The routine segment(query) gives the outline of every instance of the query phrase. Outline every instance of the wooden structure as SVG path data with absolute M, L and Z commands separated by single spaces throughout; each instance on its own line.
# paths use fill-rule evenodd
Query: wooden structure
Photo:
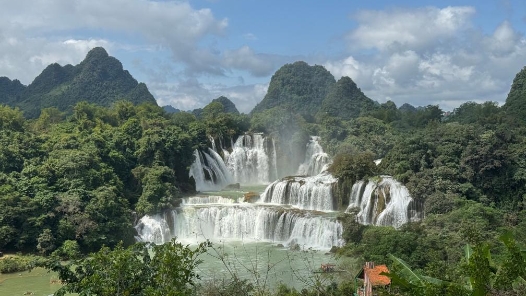
M 372 296 L 376 295 L 375 290 L 379 288 L 389 288 L 391 281 L 389 277 L 381 274 L 382 273 L 388 273 L 389 271 L 386 265 L 379 265 L 375 266 L 374 262 L 366 262 L 356 277 L 356 279 L 360 279 L 363 280 L 363 286 L 357 288 L 356 296 Z

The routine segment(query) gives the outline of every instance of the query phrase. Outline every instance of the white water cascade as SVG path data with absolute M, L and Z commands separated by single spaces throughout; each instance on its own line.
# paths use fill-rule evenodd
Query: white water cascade
M 302 177 L 298 176 L 292 177 L 286 177 L 269 185 L 261 196 L 260 201 L 264 203 L 291 205 L 298 208 L 307 210 L 328 211 L 336 210 L 334 209 L 332 189 L 337 179 L 327 172 L 311 177 Z
M 358 222 L 365 224 L 399 227 L 406 223 L 416 221 L 421 219 L 421 212 L 410 195 L 406 187 L 396 180 L 389 176 L 380 176 L 381 180 L 359 181 L 353 185 L 351 193 L 349 206 L 346 211 L 347 212 L 355 208 L 359 211 L 357 215 Z
M 153 242 L 158 244 L 166 242 L 175 236 L 181 241 L 194 243 L 208 239 L 212 241 L 225 240 L 239 240 L 247 242 L 267 241 L 291 246 L 296 244 L 307 248 L 311 247 L 317 249 L 329 249 L 333 246 L 342 246 L 343 242 L 341 238 L 343 230 L 341 224 L 333 218 L 317 215 L 307 212 L 273 206 L 257 206 L 252 204 L 214 205 L 186 206 L 167 212 L 163 215 L 143 216 L 135 227 L 137 231 L 139 240 Z
M 250 184 L 263 184 L 268 183 L 276 178 L 276 160 L 273 139 L 265 137 L 261 134 L 255 134 L 251 135 L 247 134 L 239 137 L 233 146 L 232 151 L 227 157 L 225 163 L 232 175 L 235 183 Z
M 195 150 L 194 153 L 195 160 L 190 169 L 189 176 L 194 178 L 196 185 L 196 190 L 201 191 L 205 191 L 220 190 L 226 186 L 233 183 L 231 175 L 220 155 L 215 151 L 209 148 L 207 152 Z
M 300 175 L 304 175 L 313 176 L 318 174 L 327 169 L 328 164 L 330 163 L 330 159 L 327 153 L 324 152 L 323 149 L 319 143 L 320 138 L 317 136 L 311 136 L 311 140 L 307 143 L 305 159 L 303 163 L 299 167 L 297 174 Z
M 175 237 L 180 241 L 195 243 L 208 239 L 214 241 L 270 242 L 290 246 L 298 245 L 305 248 L 326 249 L 343 244 L 341 223 L 337 220 L 331 191 L 338 180 L 326 172 L 318 174 L 329 159 L 318 143 L 319 138 L 313 137 L 308 144 L 304 165 L 305 174 L 316 175 L 309 177 L 286 177 L 269 185 L 256 203 L 244 203 L 246 196 L 234 199 L 217 195 L 187 197 L 181 200 L 179 207 L 161 214 L 142 217 L 135 226 L 138 240 L 161 244 Z M 210 138 L 213 149 L 194 152 L 195 160 L 190 169 L 190 176 L 194 178 L 197 191 L 219 191 L 229 184 L 238 183 L 242 185 L 267 184 L 278 178 L 276 143 L 269 137 L 265 137 L 261 134 L 247 134 L 239 137 L 231 146 L 230 152 L 224 148 L 220 139 L 218 143 Z

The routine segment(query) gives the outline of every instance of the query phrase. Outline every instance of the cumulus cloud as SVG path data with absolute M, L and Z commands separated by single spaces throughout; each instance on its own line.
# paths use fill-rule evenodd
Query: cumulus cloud
M 47 66 L 52 63 L 67 64 L 76 64 L 84 58 L 90 48 L 98 46 L 103 46 L 110 51 L 113 45 L 110 41 L 101 39 L 79 40 L 51 41 L 44 38 L 29 38 L 22 36 L 11 36 L 6 38 L 0 38 L 0 76 L 6 76 L 12 79 L 18 79 L 23 83 L 27 85 Z
M 456 36 L 460 30 L 470 26 L 469 17 L 475 13 L 474 7 L 449 7 L 441 9 L 434 7 L 425 7 L 427 8 L 409 9 L 377 10 L 363 10 L 356 14 L 355 19 L 359 24 L 358 28 L 349 33 L 348 37 L 351 47 L 356 48 L 372 48 L 380 50 L 405 50 L 407 49 L 416 50 L 427 47 L 431 42 L 436 44 L 437 40 L 449 39 Z
M 505 21 L 498 25 L 492 33 L 485 33 L 473 26 L 471 19 L 476 10 L 471 7 L 447 7 L 442 9 L 431 7 L 414 9 L 399 9 L 388 11 L 361 11 L 355 16 L 358 26 L 347 35 L 350 46 L 349 56 L 336 60 L 327 61 L 324 65 L 338 78 L 342 76 L 350 76 L 368 96 L 380 102 L 390 99 L 399 105 L 406 103 L 417 105 L 439 104 L 443 109 L 453 109 L 468 100 L 481 102 L 490 100 L 503 103 L 515 74 L 523 67 L 526 59 L 526 39 L 509 22 Z M 369 55 L 364 58 L 360 53 L 365 49 L 369 51 Z
M 223 59 L 223 63 L 226 67 L 231 68 L 248 71 L 251 74 L 257 77 L 266 76 L 270 75 L 277 69 L 278 65 L 281 61 L 280 56 L 275 56 L 264 54 L 258 54 L 254 52 L 249 46 L 244 46 L 236 50 L 228 50 L 224 52 Z
M 210 85 L 201 83 L 196 79 L 182 80 L 176 83 L 152 83 L 150 89 L 161 106 L 170 105 L 181 110 L 191 110 L 203 107 L 219 96 L 225 96 L 231 100 L 236 106 L 239 111 L 245 113 L 249 113 L 252 109 L 265 95 L 268 88 L 268 84 L 257 84 L 233 86 L 228 86 L 220 84 Z
M 103 42 L 97 43 L 90 39 L 71 42 L 70 35 L 108 36 L 104 38 L 93 38 L 104 40 L 114 39 L 123 44 L 128 36 L 169 50 L 175 62 L 185 64 L 189 73 L 200 73 L 204 72 L 220 74 L 224 71 L 220 65 L 220 58 L 213 49 L 199 44 L 205 39 L 211 36 L 222 36 L 228 24 L 228 19 L 216 19 L 210 9 L 193 9 L 188 2 L 171 1 L 163 2 L 140 0 L 83 0 L 71 1 L 67 0 L 45 1 L 20 0 L 3 3 L 0 12 L 0 59 L 0 75 L 12 75 L 25 81 L 38 74 L 37 68 L 41 71 L 41 64 L 49 61 L 46 56 L 50 58 L 55 54 L 60 58 L 52 62 L 68 60 L 78 63 L 86 53 L 85 45 L 91 46 L 108 45 Z M 10 66 L 6 61 L 26 70 L 18 73 L 14 70 L 9 71 Z M 38 53 L 42 58 L 26 59 Z

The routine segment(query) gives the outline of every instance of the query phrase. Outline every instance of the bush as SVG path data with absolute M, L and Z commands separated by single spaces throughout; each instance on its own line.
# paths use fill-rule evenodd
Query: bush
M 66 240 L 62 245 L 62 246 L 53 252 L 52 255 L 58 257 L 62 260 L 67 260 L 78 259 L 80 256 L 80 249 L 78 244 L 77 241 L 73 240 Z
M 11 273 L 23 271 L 31 269 L 36 263 L 42 260 L 42 257 L 32 256 L 17 256 L 15 257 L 7 257 L 0 260 L 0 273 Z

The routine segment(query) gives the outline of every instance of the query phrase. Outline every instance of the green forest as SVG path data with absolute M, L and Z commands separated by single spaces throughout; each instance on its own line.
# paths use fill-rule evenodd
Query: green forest
M 70 108 L 46 107 L 37 112 L 33 108 L 26 112 L 23 105 L 0 105 L 0 251 L 45 256 L 35 262 L 12 262 L 2 259 L 0 272 L 16 271 L 37 264 L 59 272 L 67 284 L 64 291 L 79 292 L 100 287 L 85 295 L 184 295 L 199 294 L 199 290 L 189 288 L 197 275 L 193 271 L 197 255 L 209 246 L 205 244 L 193 251 L 175 242 L 157 247 L 155 255 L 148 254 L 144 244 L 134 244 L 134 219 L 145 214 L 153 214 L 177 205 L 181 197 L 195 193 L 195 185 L 188 174 L 195 149 L 205 149 L 210 143 L 209 136 L 226 143 L 244 133 L 263 132 L 275 138 L 286 155 L 300 155 L 309 135 L 320 135 L 324 148 L 334 160 L 329 171 L 339 179 L 340 195 L 348 195 L 353 182 L 381 175 L 390 175 L 406 185 L 414 199 L 423 204 L 425 218 L 421 221 L 407 224 L 399 228 L 358 225 L 352 214 L 341 214 L 339 218 L 344 227 L 345 246 L 336 251 L 338 255 L 388 265 L 391 270 L 392 284 L 389 290 L 378 290 L 379 295 L 526 295 L 526 287 L 526 222 L 526 69 L 517 74 L 505 104 L 466 102 L 448 114 L 436 106 L 415 107 L 407 104 L 398 107 L 391 101 L 380 104 L 366 97 L 350 78 L 344 77 L 337 81 L 324 67 L 299 62 L 283 66 L 272 78 L 267 95 L 250 114 L 240 114 L 223 99 L 214 101 L 197 112 L 168 113 L 147 98 L 142 102 L 117 100 L 107 104 L 81 100 Z M 347 281 L 299 291 L 283 286 L 274 291 L 259 291 L 253 284 L 234 278 L 211 295 L 277 295 L 352 295 L 355 288 L 354 276 Z M 116 277 L 126 270 L 141 270 L 118 284 L 103 285 L 95 274 L 102 265 Z M 55 260 L 71 260 L 78 269 L 65 268 Z M 167 260 L 180 263 L 178 268 L 167 268 Z M 170 285 L 180 288 L 168 293 Z M 375 159 L 383 159 L 379 165 L 374 164 Z

